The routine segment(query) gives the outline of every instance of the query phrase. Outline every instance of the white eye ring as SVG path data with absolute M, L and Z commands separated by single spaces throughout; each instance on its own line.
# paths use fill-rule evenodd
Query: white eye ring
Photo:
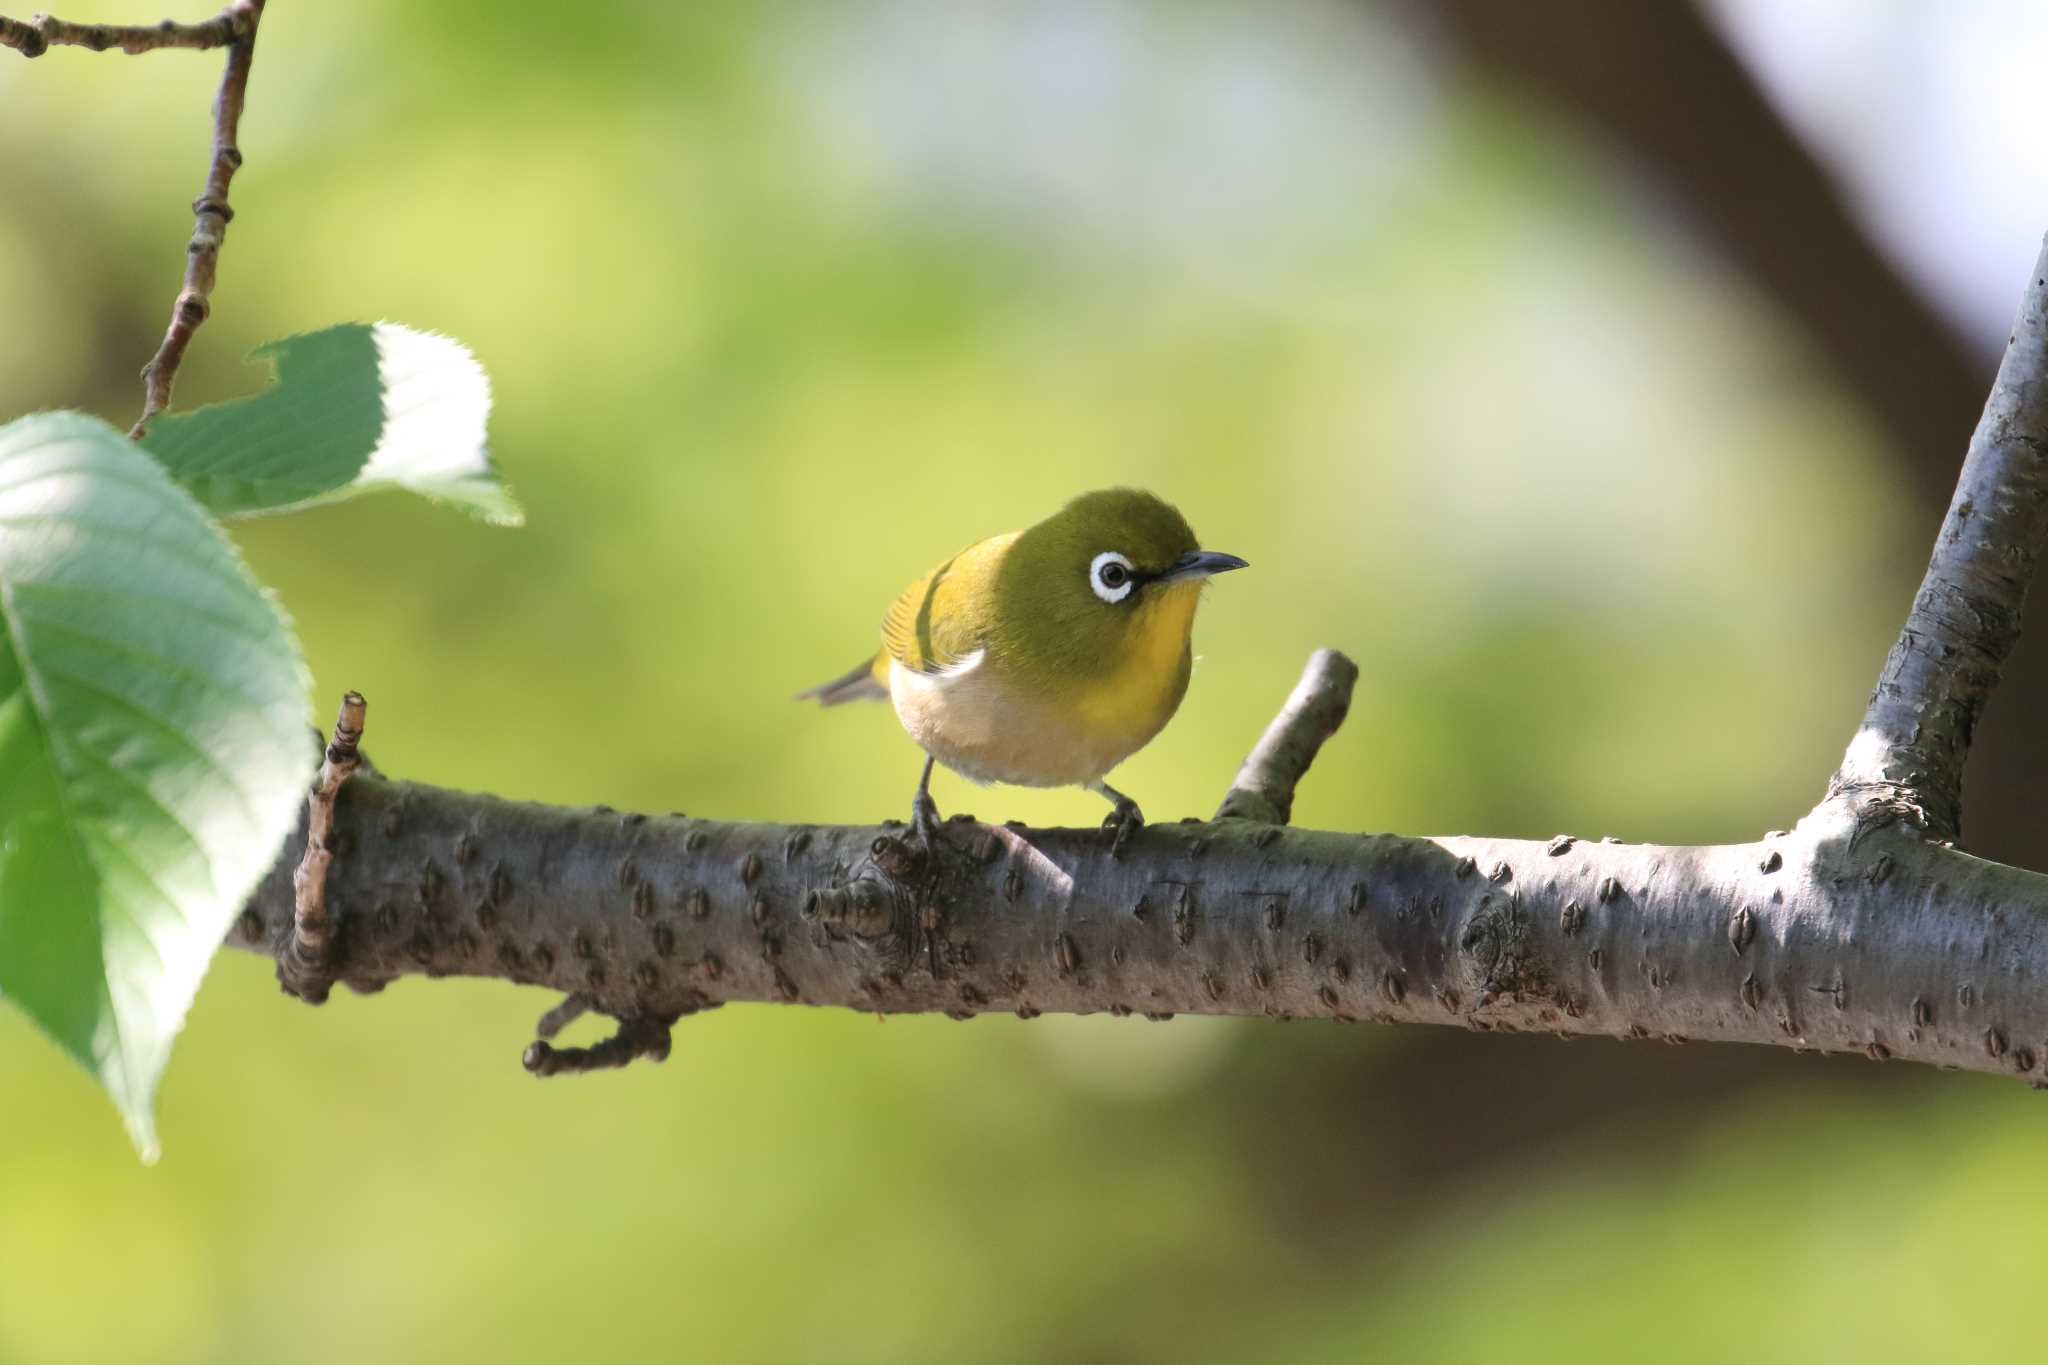
M 1135 576 L 1131 562 L 1122 553 L 1106 551 L 1094 557 L 1089 570 L 1089 584 L 1099 598 L 1108 603 L 1117 603 L 1128 597 L 1135 586 Z

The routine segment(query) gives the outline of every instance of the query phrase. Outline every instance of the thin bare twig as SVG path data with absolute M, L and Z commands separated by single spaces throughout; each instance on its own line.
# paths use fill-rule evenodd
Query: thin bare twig
M 39 57 L 53 45 L 79 46 L 100 52 L 115 47 L 132 55 L 166 48 L 205 49 L 229 47 L 222 83 L 214 103 L 214 135 L 208 173 L 199 197 L 192 203 L 196 222 L 187 250 L 187 264 L 165 336 L 143 371 L 145 406 L 129 435 L 141 439 L 151 419 L 169 406 L 174 379 L 195 331 L 209 317 L 221 243 L 234 212 L 229 204 L 229 185 L 243 158 L 237 139 L 257 30 L 266 0 L 236 0 L 211 19 L 189 25 L 167 20 L 153 26 L 81 24 L 38 13 L 25 23 L 0 14 L 0 45 L 14 48 L 29 58 Z
M 642 1015 L 621 1018 L 616 1034 L 602 1042 L 586 1048 L 557 1048 L 544 1041 L 534 1041 L 525 1050 L 522 1061 L 526 1071 L 541 1077 L 565 1073 L 578 1073 L 624 1066 L 642 1057 L 655 1061 L 666 1060 L 671 1048 L 671 1019 Z
M 243 35 L 239 11 L 242 5 L 231 5 L 211 19 L 186 25 L 167 19 L 153 25 L 82 24 L 39 13 L 25 23 L 0 14 L 0 45 L 14 48 L 30 59 L 43 55 L 51 46 L 75 46 L 97 51 L 118 49 L 130 55 L 171 48 L 205 50 L 229 45 Z
M 224 13 L 236 27 L 220 88 L 214 103 L 215 128 L 209 170 L 200 196 L 193 203 L 195 220 L 182 287 L 174 303 L 170 324 L 158 349 L 141 373 L 145 387 L 145 406 L 130 435 L 140 440 L 152 418 L 170 405 L 173 380 L 193 335 L 210 313 L 220 247 L 233 212 L 228 201 L 230 181 L 244 160 L 237 139 L 258 25 L 265 0 L 238 0 Z
M 537 1022 L 535 1032 L 543 1039 L 551 1039 L 591 1009 L 596 1003 L 592 996 L 583 992 L 575 992 L 567 995 L 563 1000 L 543 1014 Z
M 1295 689 L 1243 763 L 1216 814 L 1216 819 L 1241 818 L 1272 824 L 1287 824 L 1295 790 L 1323 745 L 1345 721 L 1358 668 L 1344 653 L 1322 648 L 1312 655 Z
M 279 955 L 279 976 L 286 989 L 314 1003 L 324 1000 L 329 989 L 333 926 L 325 902 L 326 877 L 333 852 L 333 828 L 336 795 L 360 762 L 359 746 L 365 722 L 366 702 L 361 694 L 351 690 L 344 695 L 319 774 L 308 797 L 307 840 L 303 857 L 293 875 L 294 910 L 288 938 Z

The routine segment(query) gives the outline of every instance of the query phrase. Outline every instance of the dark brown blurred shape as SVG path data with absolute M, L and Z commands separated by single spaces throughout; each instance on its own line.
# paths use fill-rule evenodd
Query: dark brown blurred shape
M 1433 1027 L 1399 1028 L 1397 1045 L 1359 1055 L 1360 1032 L 1333 1028 L 1334 1039 L 1310 1036 L 1319 1024 L 1297 1024 L 1283 1045 L 1330 1053 L 1277 1066 L 1270 1040 L 1243 1049 L 1221 1083 L 1239 1102 L 1224 1108 L 1241 1170 L 1277 1232 L 1312 1264 L 1353 1265 L 1360 1256 L 1398 1258 L 1411 1230 L 1497 1197 L 1507 1201 L 1550 1183 L 1552 1170 L 1619 1172 L 1651 1181 L 1673 1174 L 1698 1156 L 1698 1132 L 1721 1119 L 1771 1102 L 1823 1111 L 1853 1105 L 1910 1118 L 1951 1096 L 1978 1102 L 1996 1078 L 1948 1075 L 1924 1067 L 1882 1066 L 1852 1055 L 1800 1055 L 1778 1048 L 1589 1039 L 1566 1043 L 1543 1035 L 1478 1034 Z M 1373 1227 L 1372 1250 L 1361 1253 L 1358 1228 Z
M 1924 539 L 1898 547 L 1901 591 L 1916 578 L 1944 512 L 2005 338 L 1984 336 L 1966 343 L 1882 255 L 1847 209 L 1827 171 L 1788 126 L 1720 36 L 1693 5 L 1666 0 L 1579 0 L 1567 6 L 1533 5 L 1517 0 L 1444 0 L 1416 9 L 1417 20 L 1448 40 L 1449 55 L 1468 62 L 1482 76 L 1561 109 L 1618 148 L 1685 208 L 1693 221 L 1815 345 L 1890 439 L 1923 506 Z M 1965 795 L 1964 838 L 1971 851 L 2006 862 L 2041 868 L 2048 838 L 2048 708 L 2038 704 L 2048 689 L 2048 617 L 2036 597 L 2030 626 L 1977 736 Z M 1873 679 L 1889 642 L 1872 641 Z M 1844 714 L 1844 744 L 1855 717 Z

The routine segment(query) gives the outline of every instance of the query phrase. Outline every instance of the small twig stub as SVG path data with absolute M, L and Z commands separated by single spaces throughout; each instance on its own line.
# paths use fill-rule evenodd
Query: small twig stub
M 325 899 L 326 878 L 333 853 L 333 831 L 336 794 L 361 762 L 359 746 L 365 722 L 366 702 L 360 692 L 345 693 L 319 772 L 308 798 L 307 840 L 301 861 L 293 876 L 294 905 L 291 931 L 278 959 L 279 978 L 288 991 L 312 1002 L 324 1000 L 331 985 L 332 926 Z
M 1347 713 L 1359 669 L 1347 656 L 1333 649 L 1320 649 L 1312 655 L 1296 687 L 1242 765 L 1217 812 L 1216 819 L 1239 818 L 1284 825 L 1290 818 L 1294 792 L 1324 743 L 1339 729 Z
M 558 1048 L 545 1041 L 535 1041 L 528 1045 L 522 1059 L 525 1069 L 538 1077 L 623 1067 L 642 1057 L 656 1062 L 665 1060 L 670 1053 L 672 1020 L 651 1016 L 634 1016 L 620 1020 L 617 1032 L 611 1037 L 588 1048 Z

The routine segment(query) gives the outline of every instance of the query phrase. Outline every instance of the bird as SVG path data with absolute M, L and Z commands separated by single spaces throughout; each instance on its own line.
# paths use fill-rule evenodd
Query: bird
M 1105 782 L 1107 773 L 1158 735 L 1185 697 L 1192 669 L 1191 631 L 1202 589 L 1215 574 L 1250 566 L 1239 556 L 1203 549 L 1182 513 L 1152 492 L 1120 487 L 1083 493 L 1037 524 L 970 544 L 910 584 L 891 605 L 881 623 L 881 649 L 844 674 L 796 695 L 828 707 L 861 699 L 891 700 L 900 724 L 927 755 L 912 804 L 912 829 L 928 847 L 939 837 L 939 816 L 929 788 L 935 762 L 975 782 L 1044 787 L 1079 785 L 1113 803 L 1105 824 L 1119 847 L 1144 820 L 1136 801 Z

